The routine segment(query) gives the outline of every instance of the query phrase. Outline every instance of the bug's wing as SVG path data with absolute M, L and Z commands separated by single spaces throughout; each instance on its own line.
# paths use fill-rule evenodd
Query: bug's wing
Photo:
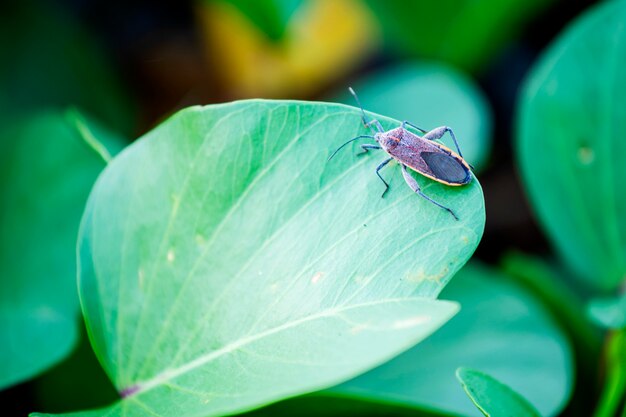
M 457 159 L 450 155 L 438 152 L 422 152 L 420 155 L 434 175 L 437 178 L 453 184 L 464 184 L 470 181 L 470 177 L 469 170 L 459 161 Z

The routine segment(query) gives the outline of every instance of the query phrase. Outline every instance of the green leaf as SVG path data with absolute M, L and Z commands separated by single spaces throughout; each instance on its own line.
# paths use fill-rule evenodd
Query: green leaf
M 453 372 L 461 365 L 483 369 L 508 382 L 537 406 L 543 415 L 557 415 L 565 404 L 572 388 L 572 357 L 567 341 L 543 306 L 525 290 L 500 273 L 474 262 L 466 265 L 439 296 L 456 301 L 461 305 L 461 311 L 434 335 L 419 345 L 380 367 L 330 390 L 330 394 L 336 394 L 430 410 L 465 415 L 474 415 L 474 410 L 457 387 Z M 533 372 L 528 371 L 531 363 Z
M 352 84 L 360 100 L 367 110 L 387 115 L 399 120 L 407 120 L 426 130 L 445 125 L 450 126 L 454 131 L 465 159 L 478 169 L 484 166 L 491 146 L 491 133 L 492 129 L 491 112 L 486 99 L 479 88 L 466 76 L 450 67 L 438 64 L 416 64 L 410 63 L 384 69 L 369 75 Z M 337 101 L 348 104 L 356 105 L 354 98 L 345 91 L 339 95 Z M 454 144 L 446 134 L 445 143 L 454 150 Z
M 454 189 L 426 179 L 420 180 L 426 194 L 457 211 L 460 220 L 416 195 L 404 184 L 397 166 L 384 171 L 392 187 L 385 200 L 379 197 L 384 187 L 373 172 L 383 155 L 358 157 L 356 143 L 327 162 L 328 155 L 346 140 L 364 132 L 358 109 L 336 104 L 255 100 L 183 110 L 128 148 L 109 165 L 93 189 L 84 217 L 79 242 L 80 272 L 79 289 L 90 338 L 103 367 L 125 399 L 106 410 L 109 416 L 142 414 L 189 416 L 210 416 L 237 413 L 287 397 L 324 388 L 343 381 L 385 361 L 423 339 L 453 315 L 457 304 L 433 300 L 449 279 L 472 254 L 482 234 L 485 219 L 482 193 L 478 181 Z M 387 126 L 398 122 L 382 119 Z
M 463 388 L 472 401 L 486 417 L 540 417 L 540 415 L 528 401 L 510 388 L 492 377 L 482 372 L 466 368 L 459 368 L 456 373 L 457 377 Z
M 0 120 L 10 120 L 15 116 L 52 107 L 64 108 L 69 105 L 79 106 L 108 125 L 126 132 L 132 130 L 133 118 L 132 105 L 103 50 L 103 45 L 99 44 L 92 34 L 55 3 L 25 0 L 6 4 L 0 17 Z
M 105 163 L 83 138 L 75 125 L 79 120 L 86 132 L 93 125 L 75 114 L 67 117 L 57 112 L 45 112 L 19 121 L 0 132 L 0 153 L 2 160 L 0 174 L 0 188 L 2 196 L 0 271 L 0 361 L 4 364 L 0 369 L 0 387 L 6 387 L 34 376 L 64 358 L 76 343 L 79 305 L 76 290 L 76 240 L 80 219 L 90 188 Z
M 626 327 L 626 294 L 623 294 L 618 297 L 610 298 L 598 298 L 591 301 L 588 306 L 588 313 L 595 323 L 607 328 L 614 329 L 621 329 Z
M 622 159 L 626 150 L 626 142 L 620 136 L 626 129 L 626 114 L 623 110 L 626 103 L 626 34 L 622 17 L 626 14 L 626 2 L 604 2 L 590 9 L 568 27 L 548 49 L 530 74 L 520 97 L 517 138 L 518 158 L 526 188 L 533 207 L 549 238 L 567 265 L 590 284 L 603 289 L 613 289 L 624 280 L 626 272 L 626 174 Z
M 440 60 L 469 71 L 479 71 L 509 42 L 516 37 L 526 22 L 556 0 L 454 0 L 420 1 L 390 0 L 385 1 L 367 0 L 368 4 L 379 19 L 389 48 L 402 55 L 411 55 Z

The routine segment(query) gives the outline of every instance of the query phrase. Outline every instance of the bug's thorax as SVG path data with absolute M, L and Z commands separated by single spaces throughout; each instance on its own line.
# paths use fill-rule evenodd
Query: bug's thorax
M 401 128 L 397 128 L 384 132 L 376 133 L 375 137 L 383 149 L 388 152 L 396 148 L 402 141 L 406 130 Z

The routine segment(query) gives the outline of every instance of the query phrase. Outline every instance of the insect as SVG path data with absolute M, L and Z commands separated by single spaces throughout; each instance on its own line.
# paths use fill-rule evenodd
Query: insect
M 380 174 L 381 169 L 394 159 L 401 165 L 404 180 L 413 191 L 430 202 L 447 211 L 458 221 L 457 215 L 453 211 L 424 194 L 420 188 L 416 180 L 412 177 L 407 168 L 433 180 L 449 186 L 461 186 L 469 183 L 472 179 L 471 166 L 463 158 L 455 136 L 451 128 L 443 126 L 427 131 L 407 121 L 403 121 L 400 127 L 385 132 L 380 122 L 375 119 L 368 121 L 362 105 L 353 89 L 349 88 L 361 110 L 363 123 L 366 127 L 374 130 L 374 135 L 361 135 L 351 139 L 340 146 L 328 159 L 329 161 L 346 145 L 356 140 L 367 138 L 374 139 L 378 144 L 364 144 L 360 147 L 364 150 L 358 154 L 364 154 L 372 150 L 383 150 L 390 156 L 380 163 L 376 169 L 376 174 L 385 185 L 385 189 L 381 197 L 385 196 L 390 186 Z M 452 137 L 458 153 L 435 141 L 444 136 L 446 132 Z M 424 134 L 420 136 L 406 129 L 408 125 Z

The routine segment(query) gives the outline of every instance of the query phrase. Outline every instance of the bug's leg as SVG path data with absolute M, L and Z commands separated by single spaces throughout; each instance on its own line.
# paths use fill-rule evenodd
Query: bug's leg
M 363 117 L 362 119 L 365 127 L 375 131 L 374 132 L 376 133 L 376 130 L 372 128 L 372 125 L 376 126 L 378 132 L 382 133 L 385 131 L 384 130 L 381 124 L 378 120 L 374 119 L 370 120 L 369 122 L 365 122 L 365 120 Z
M 357 155 L 362 155 L 368 153 L 369 150 L 372 149 L 376 150 L 378 149 L 382 149 L 381 146 L 377 145 L 368 144 L 364 144 L 360 146 L 363 150 L 362 152 L 357 153 Z
M 385 191 L 382 193 L 381 198 L 385 198 L 384 197 L 389 188 L 389 184 L 384 180 L 379 171 L 389 163 L 393 158 L 389 158 L 380 163 L 379 165 L 376 169 L 376 174 L 385 185 Z
M 421 128 L 410 122 L 405 120 L 404 122 L 403 120 L 401 127 L 405 130 L 407 125 L 414 128 L 422 133 L 427 133 L 427 131 L 426 130 Z
M 439 207 L 447 211 L 458 221 L 458 218 L 454 212 L 450 209 L 437 202 L 426 195 L 422 192 L 416 180 L 411 175 L 408 171 L 406 165 L 402 165 L 402 173 L 404 178 L 406 182 L 413 191 L 422 197 Z
M 442 126 L 429 131 L 422 137 L 429 140 L 436 140 L 441 138 L 448 131 L 452 138 L 458 153 L 461 158 L 464 158 L 458 144 L 457 140 L 451 128 L 446 126 Z M 468 164 L 473 171 L 474 167 L 468 163 Z
M 430 140 L 436 140 L 441 138 L 447 131 L 452 138 L 456 148 L 459 156 L 463 157 L 456 138 L 451 128 L 444 126 L 433 129 L 425 134 L 422 138 Z

